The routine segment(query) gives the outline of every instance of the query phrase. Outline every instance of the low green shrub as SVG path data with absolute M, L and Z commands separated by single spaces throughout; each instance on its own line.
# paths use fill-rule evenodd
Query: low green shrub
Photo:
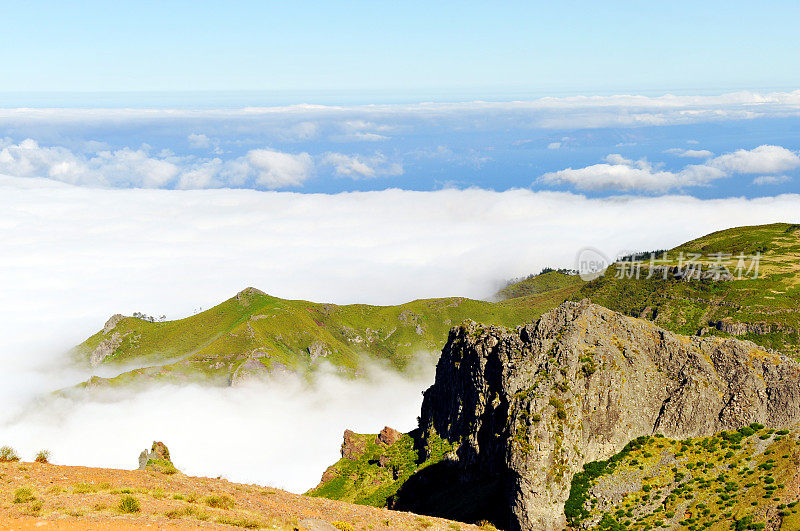
M 225 494 L 219 495 L 213 494 L 204 498 L 204 502 L 208 507 L 229 510 L 234 508 L 235 504 L 234 500 L 229 496 Z
M 234 518 L 225 516 L 221 516 L 216 519 L 216 523 L 249 529 L 260 529 L 266 526 L 263 522 L 257 520 L 245 518 Z
M 13 448 L 9 446 L 2 446 L 0 449 L 0 462 L 15 462 L 20 460 L 19 456 Z
M 130 514 L 139 512 L 142 508 L 138 499 L 129 495 L 125 495 L 120 501 L 117 507 L 117 510 L 122 513 Z
M 38 463 L 45 464 L 49 463 L 50 457 L 51 459 L 51 454 L 49 450 L 41 450 L 36 454 L 35 458 L 35 462 Z
M 13 503 L 27 503 L 37 499 L 33 491 L 30 487 L 21 487 L 15 490 L 14 494 Z

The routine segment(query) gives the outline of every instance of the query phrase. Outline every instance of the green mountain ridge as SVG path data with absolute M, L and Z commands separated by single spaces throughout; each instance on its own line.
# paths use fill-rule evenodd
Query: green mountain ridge
M 146 367 L 126 372 L 112 379 L 92 378 L 86 385 L 119 384 L 156 379 L 163 381 L 203 381 L 217 385 L 228 385 L 278 372 L 309 373 L 324 363 L 332 365 L 344 375 L 358 376 L 366 360 L 380 360 L 401 371 L 407 370 L 412 360 L 422 352 L 435 353 L 442 348 L 449 329 L 468 318 L 478 318 L 487 322 L 510 326 L 531 320 L 572 294 L 577 287 L 570 286 L 538 295 L 516 298 L 498 302 L 489 302 L 457 297 L 419 300 L 396 306 L 339 305 L 280 299 L 250 287 L 223 303 L 201 313 L 177 321 L 153 322 L 133 317 L 113 316 L 103 329 L 75 348 L 72 354 L 79 363 L 121 367 L 134 362 Z
M 800 298 L 800 224 L 778 223 L 724 230 L 688 242 L 651 261 L 639 263 L 640 278 L 628 278 L 632 264 L 612 264 L 601 277 L 585 284 L 578 276 L 551 271 L 516 282 L 500 290 L 492 302 L 455 297 L 414 301 L 396 306 L 339 305 L 275 298 L 251 287 L 205 312 L 176 321 L 152 322 L 133 317 L 115 316 L 98 332 L 74 349 L 75 358 L 81 363 L 122 367 L 129 363 L 143 366 L 111 379 L 93 377 L 87 385 L 115 384 L 155 380 L 182 382 L 203 381 L 216 385 L 227 385 L 281 371 L 307 374 L 325 362 L 349 376 L 357 376 L 366 359 L 381 360 L 401 371 L 406 370 L 412 357 L 422 352 L 439 352 L 451 327 L 470 319 L 490 325 L 514 326 L 531 321 L 565 301 L 587 299 L 630 316 L 646 318 L 671 331 L 689 335 L 733 336 L 796 356 L 800 355 L 800 310 L 795 302 Z M 673 273 L 690 259 L 700 268 L 724 266 L 735 273 L 739 254 L 759 255 L 758 279 L 681 279 Z M 714 253 L 727 254 L 720 259 Z

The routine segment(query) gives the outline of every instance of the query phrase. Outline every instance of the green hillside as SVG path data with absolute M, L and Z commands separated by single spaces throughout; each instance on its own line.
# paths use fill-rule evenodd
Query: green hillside
M 132 317 L 119 318 L 75 348 L 75 355 L 83 362 L 88 362 L 94 355 L 99 364 L 123 367 L 134 362 L 147 367 L 127 372 L 114 379 L 114 383 L 123 383 L 134 379 L 158 377 L 181 381 L 208 378 L 211 383 L 227 384 L 267 372 L 284 371 L 304 373 L 327 361 L 345 374 L 356 375 L 365 358 L 383 360 L 402 371 L 415 356 L 422 352 L 436 353 L 442 348 L 450 327 L 470 318 L 489 323 L 511 326 L 532 320 L 573 293 L 568 290 L 521 298 L 495 303 L 459 298 L 419 300 L 396 306 L 338 305 L 279 299 L 249 288 L 219 305 L 186 319 L 164 322 L 152 322 Z M 108 382 L 95 377 L 89 384 Z
M 279 299 L 250 288 L 210 310 L 178 321 L 150 322 L 129 316 L 111 324 L 76 348 L 77 358 L 114 366 L 136 364 L 144 367 L 116 377 L 115 384 L 135 379 L 169 378 L 181 381 L 208 378 L 212 383 L 229 384 L 269 371 L 308 372 L 325 360 L 346 374 L 356 375 L 365 358 L 384 360 L 402 371 L 418 352 L 439 352 L 450 328 L 468 318 L 482 323 L 512 326 L 529 322 L 566 300 L 587 298 L 612 310 L 651 320 L 670 330 L 687 335 L 706 334 L 737 337 L 800 357 L 800 225 L 774 224 L 754 227 L 742 227 L 714 233 L 681 245 L 652 263 L 648 259 L 639 264 L 639 278 L 619 277 L 620 267 L 630 274 L 633 264 L 614 264 L 599 278 L 585 284 L 578 276 L 551 271 L 511 284 L 498 293 L 499 303 L 457 298 L 419 300 L 396 306 L 338 305 Z M 759 252 L 758 278 L 753 270 L 743 279 L 710 278 L 682 279 L 675 275 L 675 269 L 691 260 L 705 272 L 721 265 L 736 274 L 742 252 L 746 257 L 745 266 L 751 265 L 751 256 Z M 652 268 L 672 268 L 666 275 Z M 104 379 L 96 378 L 89 383 L 104 383 Z
M 625 530 L 630 529 L 747 530 L 770 529 L 793 530 L 800 529 L 800 514 L 797 469 L 800 462 L 800 429 L 776 431 L 754 424 L 734 432 L 723 432 L 711 437 L 680 440 L 670 440 L 660 436 L 642 437 L 633 441 L 620 453 L 608 460 L 584 465 L 584 471 L 573 478 L 570 495 L 565 511 L 570 522 L 577 529 Z
M 381 444 L 377 434 L 354 434 L 360 443 L 359 451 L 349 458 L 343 458 L 326 470 L 324 480 L 315 488 L 306 493 L 308 496 L 321 497 L 377 507 L 385 507 L 403 484 L 417 471 L 442 460 L 445 454 L 452 450 L 451 446 L 440 440 L 435 448 L 428 448 L 424 457 L 415 448 L 415 432 L 401 435 L 399 440 L 389 445 Z
M 579 288 L 583 283 L 579 276 L 566 274 L 556 271 L 549 271 L 544 273 L 531 276 L 525 279 L 511 284 L 502 289 L 496 294 L 496 299 L 503 300 L 533 295 L 538 295 L 550 292 L 574 288 Z
M 750 340 L 762 346 L 782 351 L 796 356 L 800 355 L 800 231 L 800 225 L 773 224 L 753 227 L 743 227 L 717 232 L 681 245 L 653 264 L 649 260 L 642 262 L 640 278 L 617 278 L 622 266 L 616 264 L 608 269 L 604 276 L 583 285 L 573 299 L 590 298 L 593 302 L 628 315 L 650 319 L 669 330 L 688 335 L 711 334 Z M 725 266 L 735 277 L 731 280 L 707 278 L 684 280 L 670 272 L 665 279 L 661 270 L 654 271 L 652 278 L 647 278 L 652 267 L 676 267 L 690 260 L 699 265 L 705 275 L 711 267 Z M 760 253 L 757 276 L 754 268 L 747 274 L 755 253 Z M 740 254 L 745 256 L 744 267 L 738 272 Z M 626 264 L 624 272 L 631 273 L 631 264 Z

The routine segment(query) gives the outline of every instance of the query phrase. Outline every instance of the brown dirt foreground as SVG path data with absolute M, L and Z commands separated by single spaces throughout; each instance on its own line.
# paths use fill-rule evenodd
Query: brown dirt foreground
M 238 528 L 312 531 L 401 530 L 477 530 L 481 527 L 429 517 L 298 495 L 271 488 L 233 483 L 220 479 L 189 477 L 181 474 L 167 475 L 156 472 L 117 470 L 17 462 L 0 464 L 0 529 L 56 529 L 60 530 L 107 529 L 117 530 L 152 529 L 234 529 Z M 128 513 L 123 505 L 123 499 L 134 497 L 138 504 L 129 500 Z

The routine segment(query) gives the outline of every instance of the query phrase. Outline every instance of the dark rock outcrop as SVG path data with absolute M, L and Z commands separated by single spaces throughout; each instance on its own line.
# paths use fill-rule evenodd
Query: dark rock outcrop
M 725 318 L 721 320 L 712 322 L 711 321 L 710 325 L 721 331 L 735 336 L 751 334 L 756 335 L 764 335 L 772 333 L 798 334 L 798 330 L 793 328 L 778 324 L 762 322 L 748 323 L 735 321 L 729 318 Z
M 563 505 L 569 494 L 572 476 L 587 462 L 609 458 L 637 436 L 659 433 L 672 438 L 703 436 L 757 422 L 776 429 L 800 422 L 800 364 L 777 353 L 768 352 L 750 342 L 710 337 L 688 337 L 670 333 L 647 321 L 628 317 L 586 301 L 565 303 L 533 323 L 513 330 L 468 323 L 452 330 L 437 367 L 435 384 L 425 392 L 420 423 L 424 441 L 431 442 L 441 437 L 457 447 L 450 466 L 465 489 L 475 486 L 475 481 L 494 482 L 504 498 L 503 513 L 497 523 L 512 530 L 559 530 L 565 525 Z

